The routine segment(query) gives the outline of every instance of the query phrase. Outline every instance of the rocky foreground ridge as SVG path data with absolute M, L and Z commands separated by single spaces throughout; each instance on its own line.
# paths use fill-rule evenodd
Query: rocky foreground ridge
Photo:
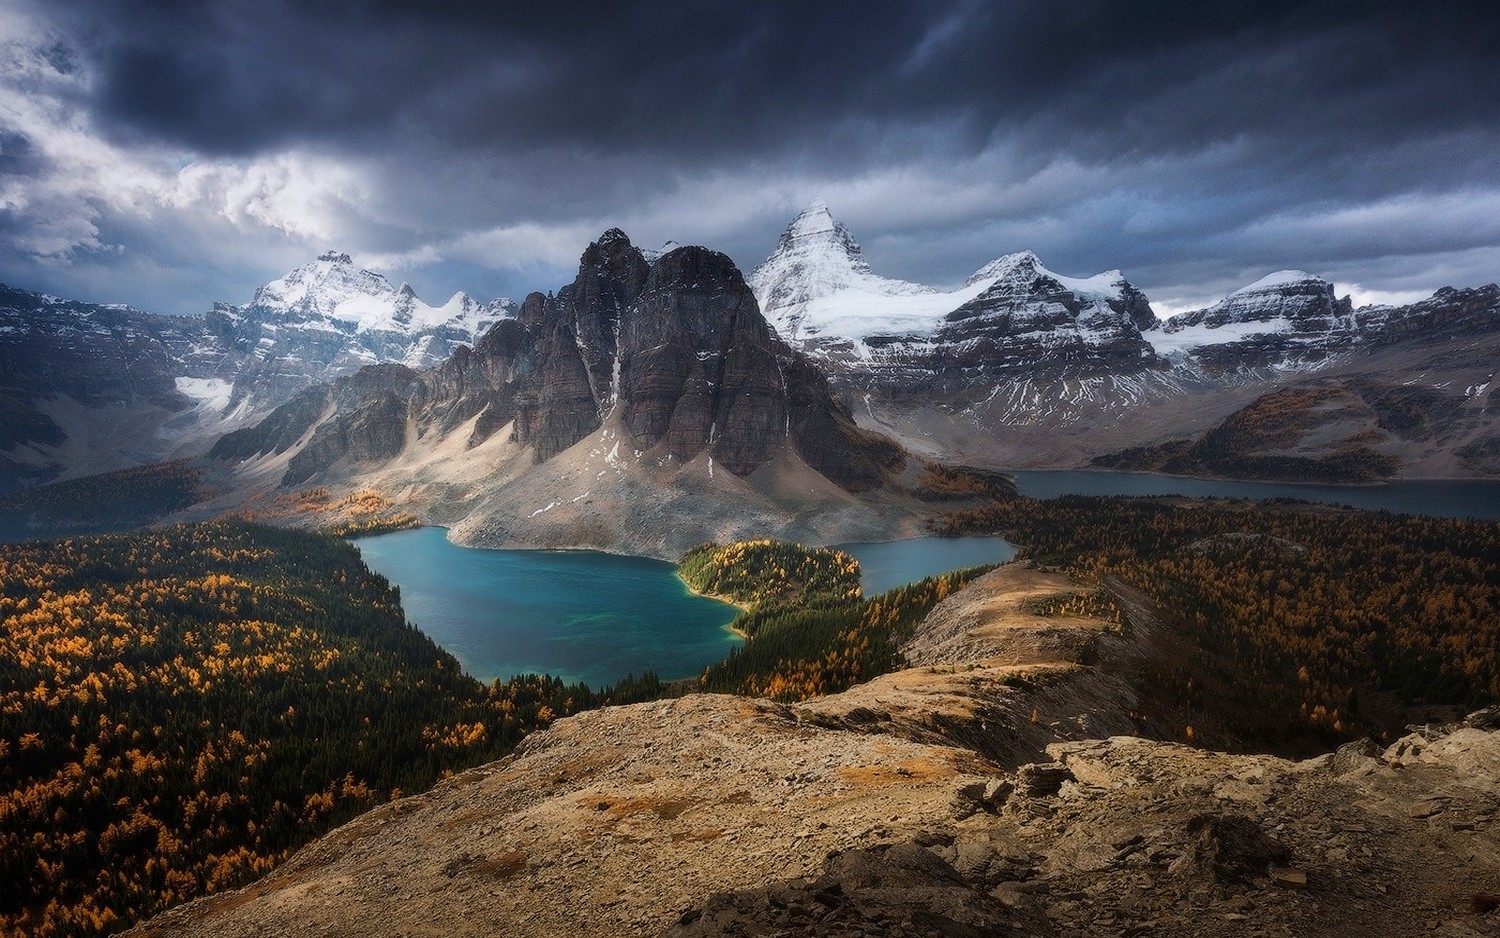
M 1129 638 L 1099 620 L 1044 618 L 1029 612 L 1030 601 L 1072 588 L 1062 576 L 1009 564 L 939 604 L 903 650 L 909 667 L 837 695 L 790 706 L 742 698 L 702 695 L 581 714 L 532 736 L 513 755 L 365 815 L 315 843 L 256 885 L 180 907 L 137 927 L 135 935 L 749 935 L 1494 935 L 1500 926 L 1500 711 L 1482 711 L 1457 724 L 1419 727 L 1387 748 L 1360 742 L 1308 761 L 1220 753 L 1142 737 L 1171 735 L 1172 718 L 1136 693 L 1129 662 L 1149 653 L 1155 627 L 1149 610 L 1128 592 Z

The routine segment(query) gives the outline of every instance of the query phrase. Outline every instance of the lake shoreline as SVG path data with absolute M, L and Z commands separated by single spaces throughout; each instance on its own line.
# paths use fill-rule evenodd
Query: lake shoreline
M 675 575 L 690 594 L 721 602 L 739 609 L 742 614 L 754 610 L 752 606 L 727 595 L 704 591 L 696 589 L 681 576 L 680 567 Z M 744 641 L 749 642 L 749 635 L 733 625 L 741 617 L 737 615 L 733 620 L 723 626 L 724 630 L 729 632 Z
M 1002 470 L 1014 480 L 1021 496 L 1041 501 L 1069 496 L 1161 498 L 1174 495 L 1190 498 L 1257 500 L 1293 499 L 1313 503 L 1438 518 L 1470 518 L 1480 520 L 1500 520 L 1500 479 L 1394 479 L 1371 483 L 1342 483 L 1254 481 L 1181 475 L 1142 470 L 1119 470 L 1093 467 L 1068 470 L 1010 469 Z

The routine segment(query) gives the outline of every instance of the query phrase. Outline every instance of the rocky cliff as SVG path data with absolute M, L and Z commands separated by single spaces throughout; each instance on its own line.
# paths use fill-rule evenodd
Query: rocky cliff
M 1008 565 L 941 603 L 902 649 L 910 667 L 839 695 L 794 705 L 703 695 L 582 714 L 529 738 L 514 755 L 368 813 L 305 849 L 262 882 L 173 910 L 137 928 L 139 936 L 360 935 L 376 920 L 385 933 L 551 935 L 1202 935 L 1206 928 L 1227 935 L 1493 934 L 1500 923 L 1500 796 L 1500 717 L 1492 709 L 1455 724 L 1423 726 L 1387 747 L 1365 741 L 1304 762 L 1263 755 L 1232 755 L 1142 736 L 1180 734 L 1182 728 L 1143 719 L 1128 661 L 1149 658 L 1153 623 L 1132 613 L 1130 637 L 1112 635 L 1108 623 L 1084 618 L 1046 619 L 1030 611 L 1036 599 L 1075 587 L 1054 574 Z M 1100 665 L 1076 663 L 1085 648 Z

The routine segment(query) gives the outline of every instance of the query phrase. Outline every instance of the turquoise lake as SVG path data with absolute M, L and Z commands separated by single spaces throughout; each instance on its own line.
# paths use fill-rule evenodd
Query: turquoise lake
M 865 595 L 870 596 L 950 570 L 982 564 L 1004 562 L 1015 556 L 1017 548 L 999 537 L 925 537 L 892 542 L 848 543 L 837 546 L 855 557 L 861 564 L 861 584 Z
M 469 674 L 484 682 L 524 673 L 547 673 L 597 686 L 649 670 L 668 680 L 693 676 L 741 643 L 726 627 L 739 611 L 731 605 L 692 594 L 676 575 L 675 565 L 651 559 L 584 551 L 481 550 L 453 545 L 442 528 L 427 527 L 356 539 L 366 564 L 400 588 L 403 607 L 410 621 L 457 658 Z M 861 561 L 865 591 L 869 595 L 955 568 L 1010 559 L 1016 549 L 1000 538 L 921 538 L 890 543 L 839 545 Z
M 675 566 L 658 560 L 584 551 L 483 550 L 457 546 L 448 541 L 444 528 L 424 527 L 355 540 L 367 565 L 399 587 L 408 619 L 459 660 L 467 673 L 485 683 L 523 673 L 545 673 L 597 687 L 648 670 L 667 680 L 693 676 L 741 643 L 726 627 L 739 611 L 729 604 L 692 594 L 676 575 Z
M 480 550 L 456 546 L 447 540 L 445 529 L 428 527 L 357 539 L 366 563 L 399 587 L 408 618 L 460 661 L 468 673 L 485 682 L 522 673 L 547 673 L 597 686 L 649 670 L 668 680 L 693 676 L 741 643 L 725 626 L 738 614 L 733 606 L 689 593 L 671 564 L 651 559 L 582 551 Z M 1016 471 L 1020 493 L 1037 499 L 1066 495 L 1180 495 L 1249 498 L 1290 497 L 1381 510 L 1443 516 L 1500 519 L 1500 481 L 1412 481 L 1370 486 L 1305 485 L 1207 480 L 1139 473 L 1076 471 Z M 1016 549 L 1000 538 L 965 537 L 838 545 L 861 561 L 863 587 L 868 596 L 954 568 L 1008 560 Z

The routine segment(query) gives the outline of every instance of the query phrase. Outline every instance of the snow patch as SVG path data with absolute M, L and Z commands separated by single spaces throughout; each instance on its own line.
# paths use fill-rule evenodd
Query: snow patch
M 1152 345 L 1158 355 L 1166 357 L 1203 346 L 1232 343 L 1259 336 L 1284 334 L 1294 330 L 1294 325 L 1286 316 L 1266 321 L 1231 322 L 1218 326 L 1211 326 L 1203 323 L 1184 327 L 1172 332 L 1157 329 L 1143 333 L 1142 337 Z
M 179 376 L 175 378 L 176 389 L 196 402 L 196 406 L 216 411 L 222 411 L 230 402 L 233 386 L 232 382 L 223 379 L 211 378 L 195 378 Z

